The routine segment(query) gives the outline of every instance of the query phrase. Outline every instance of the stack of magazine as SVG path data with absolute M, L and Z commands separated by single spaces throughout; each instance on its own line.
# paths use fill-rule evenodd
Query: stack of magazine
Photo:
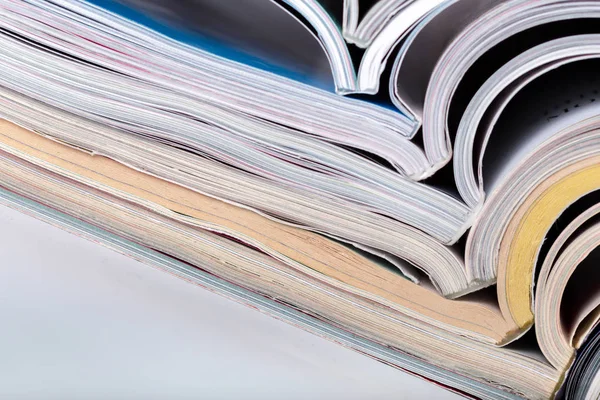
M 600 389 L 600 2 L 587 0 L 226 0 L 1 0 L 0 7 L 0 187 L 1 202 L 382 361 L 472 398 L 546 398 L 597 399 Z

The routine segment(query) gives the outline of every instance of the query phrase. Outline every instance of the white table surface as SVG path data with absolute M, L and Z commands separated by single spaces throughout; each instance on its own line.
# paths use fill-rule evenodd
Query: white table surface
M 248 399 L 461 399 L 457 395 L 412 376 L 143 264 L 93 242 L 81 238 L 4 206 L 0 206 L 0 399 Z

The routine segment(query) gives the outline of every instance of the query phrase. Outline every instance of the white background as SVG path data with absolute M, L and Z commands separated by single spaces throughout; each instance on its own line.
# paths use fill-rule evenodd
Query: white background
M 459 399 L 457 395 L 364 356 L 138 262 L 95 243 L 78 237 L 6 207 L 0 205 L 0 399 L 263 399 Z

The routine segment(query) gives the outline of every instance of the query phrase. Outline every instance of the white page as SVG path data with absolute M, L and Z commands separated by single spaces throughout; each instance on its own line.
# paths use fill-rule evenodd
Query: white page
M 460 399 L 457 395 L 316 336 L 143 264 L 90 241 L 81 238 L 4 206 L 0 206 L 0 307 L 3 328 L 0 332 L 0 346 L 3 356 L 0 360 L 0 397 L 25 399 L 52 398 L 121 399 L 199 398 L 207 394 L 216 399 L 244 398 L 279 399 L 334 398 L 357 399 L 408 399 L 417 398 Z

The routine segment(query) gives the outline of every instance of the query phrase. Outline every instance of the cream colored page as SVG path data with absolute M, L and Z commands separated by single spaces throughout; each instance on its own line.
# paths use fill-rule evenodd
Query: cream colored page
M 449 300 L 418 286 L 370 261 L 347 248 L 319 235 L 275 222 L 246 209 L 240 208 L 132 169 L 105 157 L 91 155 L 35 134 L 6 121 L 0 121 L 0 142 L 25 153 L 111 187 L 153 202 L 176 212 L 214 223 L 255 239 L 270 248 L 314 270 L 352 286 L 376 295 L 446 324 L 473 331 L 488 337 L 493 342 L 500 342 L 510 329 L 495 309 L 473 302 Z

